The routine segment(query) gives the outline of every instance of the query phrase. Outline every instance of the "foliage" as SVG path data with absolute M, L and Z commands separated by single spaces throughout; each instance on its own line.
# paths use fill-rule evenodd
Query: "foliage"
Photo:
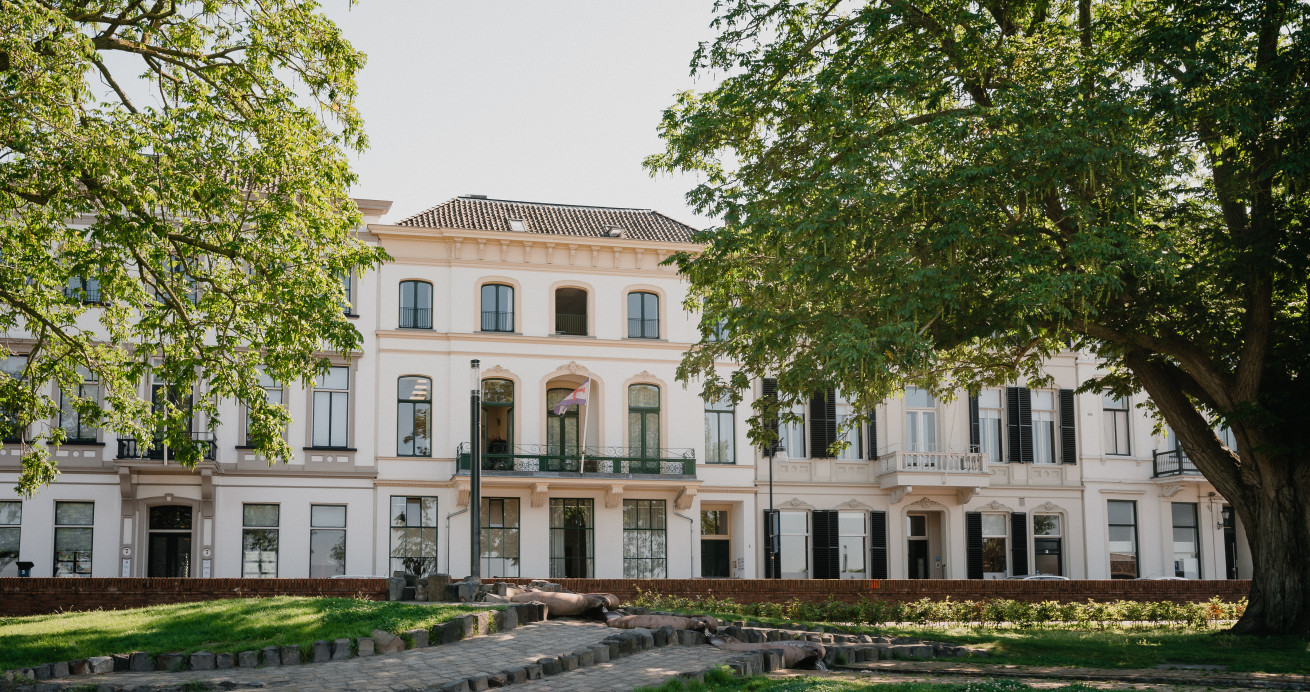
M 879 692 L 1031 692 L 1038 689 L 1018 681 L 1006 679 L 974 680 L 947 683 L 927 682 L 887 682 L 871 683 L 866 679 L 832 676 L 791 676 L 782 678 L 759 676 L 747 679 L 736 678 L 723 674 L 707 675 L 704 683 L 673 680 L 657 688 L 639 688 L 640 692 L 841 692 L 864 692 L 875 689 Z M 1056 692 L 1090 692 L 1097 689 L 1080 683 L 1054 688 L 1040 688 Z
M 701 212 L 726 222 L 699 235 L 703 250 L 670 258 L 690 281 L 687 306 L 702 309 L 701 342 L 682 360 L 680 378 L 704 380 L 706 399 L 747 389 L 754 378 L 776 375 L 779 401 L 759 400 L 751 437 L 762 446 L 773 437 L 771 408 L 836 386 L 863 413 L 908 385 L 924 386 L 943 396 L 1024 379 L 1031 385 L 1050 381 L 1041 363 L 1073 342 L 1107 360 L 1108 370 L 1080 383 L 1083 391 L 1147 392 L 1194 462 L 1249 526 L 1256 561 L 1248 629 L 1310 632 L 1310 604 L 1300 587 L 1309 577 L 1310 531 L 1310 444 L 1300 432 L 1310 360 L 1310 194 L 1310 5 L 1292 0 L 1146 0 L 799 2 L 722 1 L 713 24 L 719 36 L 696 51 L 692 72 L 724 78 L 706 93 L 682 93 L 661 122 L 666 150 L 646 162 L 653 171 L 697 171 L 703 182 L 687 195 Z M 1238 444 L 1231 450 L 1213 433 L 1216 423 L 1231 426 Z M 724 361 L 740 365 L 726 379 L 717 368 Z
M 465 606 L 396 603 L 337 598 L 269 597 L 174 604 L 127 610 L 62 613 L 50 615 L 0 618 L 0 670 L 73 659 L 137 651 L 153 653 L 209 651 L 216 653 L 233 653 L 275 645 L 297 645 L 307 652 L 314 641 L 368 636 L 375 628 L 398 634 L 409 629 L 426 629 L 466 613 L 486 610 Z
M 286 459 L 292 451 L 280 434 L 287 423 L 286 409 L 265 402 L 260 367 L 276 382 L 310 381 L 325 365 L 321 352 L 357 352 L 362 339 L 344 315 L 342 277 L 382 261 L 384 253 L 353 236 L 361 218 L 347 191 L 354 180 L 346 154 L 367 144 L 356 108 L 354 76 L 365 60 L 311 2 L 287 0 L 211 0 L 195 3 L 96 2 L 14 0 L 0 3 L 0 327 L 0 357 L 23 354 L 0 379 L 0 437 L 23 444 L 23 468 L 17 489 L 26 494 L 55 480 L 56 466 L 43 441 L 62 442 L 68 435 L 58 424 L 63 391 L 65 421 L 77 413 L 85 427 L 110 428 L 147 446 L 168 444 L 170 458 L 191 466 L 204 454 L 191 434 L 197 417 L 211 428 L 219 423 L 215 403 L 219 397 L 239 398 L 250 407 L 250 440 L 269 459 Z M 153 409 L 148 394 L 150 381 L 167 384 Z M 98 390 L 78 388 L 85 379 L 98 382 Z

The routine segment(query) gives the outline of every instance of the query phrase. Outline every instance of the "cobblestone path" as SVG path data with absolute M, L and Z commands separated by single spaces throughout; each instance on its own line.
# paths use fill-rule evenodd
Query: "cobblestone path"
M 706 645 L 691 647 L 670 647 L 647 650 L 629 657 L 560 675 L 548 677 L 513 686 L 513 692 L 592 692 L 629 691 L 636 687 L 658 685 L 678 674 L 697 672 L 725 663 L 735 652 L 725 651 Z

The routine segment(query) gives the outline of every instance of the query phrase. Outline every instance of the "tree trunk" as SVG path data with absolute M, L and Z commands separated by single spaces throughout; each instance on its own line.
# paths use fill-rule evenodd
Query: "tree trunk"
M 1310 459 L 1242 453 L 1244 463 L 1256 462 L 1265 487 L 1248 487 L 1244 498 L 1227 498 L 1243 522 L 1252 555 L 1253 570 L 1248 608 L 1231 631 L 1244 634 L 1310 634 Z

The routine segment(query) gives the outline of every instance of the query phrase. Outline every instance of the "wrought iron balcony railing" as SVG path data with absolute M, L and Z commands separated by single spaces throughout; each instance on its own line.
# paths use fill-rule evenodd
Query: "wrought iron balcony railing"
M 643 475 L 653 475 L 675 477 L 694 477 L 696 461 L 694 450 L 665 448 L 644 450 L 622 447 L 587 447 L 583 450 L 573 447 L 563 450 L 557 445 L 514 445 L 492 444 L 489 449 L 483 451 L 481 467 L 484 472 L 511 474 L 555 473 Z M 459 443 L 456 454 L 458 471 L 469 471 L 471 466 L 468 443 Z
M 1181 448 L 1153 452 L 1153 478 L 1183 475 L 1200 475 L 1201 473 L 1190 460 Z
M 170 459 L 174 456 L 160 438 L 152 440 L 148 449 L 136 438 L 118 438 L 117 459 L 134 459 L 163 460 Z M 211 461 L 215 460 L 215 438 L 214 433 L 206 431 L 194 431 L 189 434 L 200 448 L 204 460 Z
M 432 308 L 400 308 L 400 312 L 399 327 L 405 329 L 432 329 Z
M 567 335 L 579 335 L 583 336 L 587 335 L 587 316 L 584 314 L 574 314 L 556 313 L 556 333 Z

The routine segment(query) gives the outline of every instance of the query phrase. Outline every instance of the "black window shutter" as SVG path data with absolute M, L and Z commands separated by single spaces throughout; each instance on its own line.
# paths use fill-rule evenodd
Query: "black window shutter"
M 982 527 L 981 512 L 965 512 L 966 534 L 967 579 L 983 579 Z
M 764 421 L 765 426 L 773 430 L 776 439 L 772 444 L 763 448 L 763 453 L 767 455 L 778 451 L 781 442 L 777 439 L 779 428 L 779 423 L 776 409 L 777 399 L 777 382 L 775 378 L 762 378 L 762 397 L 766 407 Z
M 838 530 L 838 512 L 834 510 L 812 510 L 812 537 L 813 567 L 812 578 L 821 579 L 840 579 L 839 537 Z
M 969 405 L 970 435 L 970 452 L 975 453 L 980 452 L 981 443 L 980 426 L 979 399 L 977 395 L 970 395 L 968 399 Z
M 883 511 L 870 511 L 870 560 L 868 572 L 868 577 L 872 579 L 888 579 L 887 530 L 887 513 Z
M 836 407 L 836 389 L 829 389 L 826 391 L 825 406 L 826 421 L 825 430 L 826 442 L 828 446 L 832 444 L 837 440 Z M 829 455 L 825 446 L 825 456 Z
M 1022 438 L 1020 430 L 1019 397 L 1019 387 L 1006 387 L 1006 396 L 1007 460 L 1010 463 L 1020 463 L 1022 459 Z
M 1077 464 L 1076 428 L 1074 398 L 1074 391 L 1070 389 L 1059 389 L 1059 412 L 1061 461 L 1065 464 Z
M 813 396 L 810 402 L 810 458 L 825 458 L 830 457 L 829 447 L 836 439 L 835 389 L 829 389 Z
M 1011 550 L 1012 554 L 1011 565 L 1011 575 L 1025 575 L 1029 573 L 1028 535 L 1027 528 L 1026 513 L 1014 512 L 1010 514 L 1011 524 Z
M 771 510 L 765 509 L 763 513 L 764 527 L 764 551 L 765 561 L 764 570 L 766 579 L 780 579 L 780 541 L 774 530 L 778 515 L 778 510 Z
M 1031 407 L 1031 393 L 1029 389 L 1021 387 L 1008 387 L 1007 392 L 1007 435 L 1009 444 L 1008 461 L 1012 463 L 1033 463 L 1033 433 Z
M 871 460 L 876 460 L 879 455 L 878 436 L 876 412 L 876 407 L 869 413 L 868 430 L 868 440 L 869 450 L 867 459 Z

